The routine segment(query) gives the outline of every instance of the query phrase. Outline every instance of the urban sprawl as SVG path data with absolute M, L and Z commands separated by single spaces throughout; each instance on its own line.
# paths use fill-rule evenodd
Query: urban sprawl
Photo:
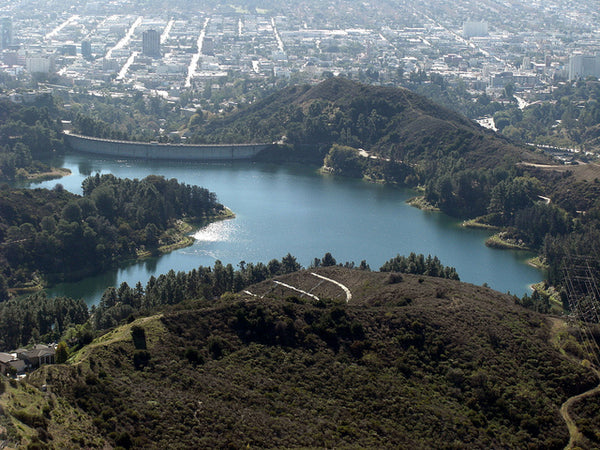
M 201 91 L 207 86 L 243 78 L 268 82 L 309 82 L 333 75 L 341 75 L 371 83 L 397 84 L 423 73 L 442 75 L 448 83 L 464 83 L 466 88 L 498 97 L 507 84 L 513 85 L 521 100 L 548 92 L 558 83 L 600 75 L 600 55 L 599 10 L 592 2 L 536 1 L 450 1 L 443 3 L 410 0 L 394 2 L 302 2 L 262 9 L 178 0 L 167 5 L 168 12 L 152 13 L 159 10 L 153 2 L 47 1 L 10 0 L 0 8 L 1 52 L 0 71 L 17 80 L 46 79 L 50 88 L 84 89 L 117 95 L 134 91 L 176 99 L 184 92 Z M 4 95 L 18 96 L 18 90 L 4 88 Z

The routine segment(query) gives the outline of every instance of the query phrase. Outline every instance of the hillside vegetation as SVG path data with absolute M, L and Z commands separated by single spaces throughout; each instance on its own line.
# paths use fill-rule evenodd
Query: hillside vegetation
M 62 152 L 65 146 L 63 141 L 61 121 L 57 119 L 58 109 L 52 96 L 46 94 L 38 97 L 33 104 L 28 106 L 17 104 L 7 100 L 0 100 L 0 181 L 20 179 L 49 178 L 59 178 L 69 171 L 53 169 L 41 161 L 41 159 L 47 160 L 49 156 Z
M 145 252 L 158 252 L 162 246 L 172 244 L 182 237 L 177 228 L 183 218 L 203 223 L 225 213 L 225 208 L 217 202 L 215 194 L 197 186 L 191 186 L 158 176 L 149 176 L 141 180 L 118 179 L 112 175 L 96 175 L 83 181 L 83 197 L 67 192 L 60 185 L 53 190 L 41 189 L 0 189 L 0 297 L 1 302 L 9 297 L 8 287 L 18 289 L 51 281 L 75 279 L 104 270 L 116 262 L 128 258 L 134 258 Z
M 344 175 L 409 186 L 424 185 L 429 199 L 450 214 L 474 216 L 487 213 L 493 187 L 502 180 L 523 174 L 515 165 L 520 162 L 549 162 L 546 158 L 527 149 L 517 147 L 504 138 L 489 131 L 451 110 L 436 104 L 422 96 L 403 88 L 366 85 L 337 76 L 314 86 L 294 86 L 286 88 L 234 113 L 192 126 L 189 130 L 191 142 L 286 142 L 261 157 L 268 160 L 301 160 L 325 164 L 330 171 Z
M 28 378 L 33 386 L 47 385 L 50 394 L 33 407 L 4 400 L 4 408 L 23 430 L 24 439 L 53 448 L 120 446 L 125 448 L 308 447 L 433 448 L 563 448 L 570 437 L 558 411 L 565 399 L 588 389 L 598 382 L 590 371 L 566 358 L 550 344 L 551 327 L 543 316 L 516 306 L 514 297 L 451 280 L 420 275 L 380 273 L 334 267 L 323 267 L 282 276 L 253 285 L 236 294 L 226 293 L 218 301 L 190 300 L 171 306 L 158 315 L 138 319 L 114 329 L 73 355 L 67 365 L 45 366 Z M 317 277 L 313 273 L 345 285 L 351 293 L 351 301 L 339 285 Z M 286 286 L 310 292 L 314 297 L 305 296 Z M 10 391 L 16 400 L 21 387 Z

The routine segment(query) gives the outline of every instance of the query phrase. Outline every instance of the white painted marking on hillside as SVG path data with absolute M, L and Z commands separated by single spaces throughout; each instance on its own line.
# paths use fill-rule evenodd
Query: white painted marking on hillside
M 352 299 L 352 295 L 350 290 L 344 285 L 335 280 L 325 277 L 316 273 L 311 273 L 311 275 L 330 282 L 335 284 L 342 288 L 346 294 L 346 301 L 348 302 Z
M 289 289 L 293 290 L 302 294 L 310 297 L 318 301 L 320 300 L 317 296 L 308 292 L 299 289 L 285 283 L 279 281 L 273 280 L 273 283 L 277 284 Z

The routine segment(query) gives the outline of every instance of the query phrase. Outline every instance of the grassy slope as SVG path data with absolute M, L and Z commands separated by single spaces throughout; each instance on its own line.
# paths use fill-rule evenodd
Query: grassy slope
M 384 447 L 439 448 L 453 446 L 478 448 L 503 447 L 564 448 L 569 436 L 558 410 L 563 401 L 593 385 L 593 376 L 561 355 L 549 342 L 550 326 L 544 317 L 515 306 L 513 298 L 481 287 L 446 280 L 406 275 L 390 284 L 389 275 L 331 268 L 318 271 L 347 285 L 354 295 L 348 306 L 343 291 L 332 283 L 322 282 L 305 271 L 280 278 L 284 282 L 331 300 L 317 304 L 294 297 L 299 294 L 267 281 L 247 289 L 263 299 L 244 294 L 212 302 L 189 302 L 161 316 L 142 319 L 113 331 L 75 355 L 72 366 L 48 366 L 31 377 L 32 384 L 48 384 L 60 400 L 74 406 L 80 417 L 71 414 L 71 421 L 95 424 L 95 433 L 115 445 L 120 438 L 141 448 L 240 446 L 276 447 Z M 144 327 L 150 360 L 146 369 L 134 370 L 131 325 Z M 68 435 L 69 421 L 49 427 L 57 436 Z

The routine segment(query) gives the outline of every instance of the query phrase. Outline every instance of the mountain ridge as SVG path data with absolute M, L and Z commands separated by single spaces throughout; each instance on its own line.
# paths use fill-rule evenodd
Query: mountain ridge
M 45 422 L 52 446 L 67 438 L 91 448 L 115 444 L 128 448 L 163 448 L 167 446 L 224 447 L 317 447 L 350 446 L 391 448 L 504 447 L 563 448 L 570 437 L 558 411 L 565 399 L 594 385 L 594 376 L 562 355 L 549 342 L 551 327 L 544 316 L 517 306 L 512 296 L 457 281 L 408 274 L 378 273 L 327 266 L 286 275 L 254 285 L 237 294 L 225 293 L 219 301 L 188 300 L 149 318 L 141 318 L 115 329 L 75 356 L 70 365 L 46 366 L 30 376 L 30 384 L 46 387 L 54 400 Z M 353 294 L 349 303 L 342 287 L 315 277 L 312 272 L 345 285 Z M 285 285 L 314 294 L 318 300 L 303 295 Z M 55 420 L 68 415 L 75 425 Z M 74 410 L 67 414 L 62 404 L 69 404 Z M 89 434 L 69 431 L 87 428 Z

